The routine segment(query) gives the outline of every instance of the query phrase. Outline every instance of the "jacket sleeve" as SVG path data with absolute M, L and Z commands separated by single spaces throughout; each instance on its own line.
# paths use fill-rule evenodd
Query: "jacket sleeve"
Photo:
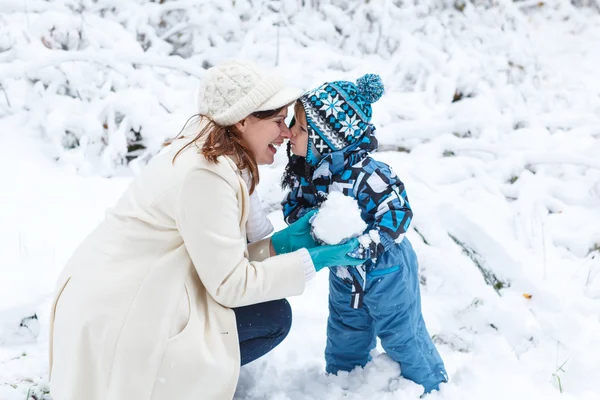
M 250 261 L 247 248 L 247 242 L 240 229 L 240 212 L 236 190 L 221 176 L 214 172 L 203 169 L 195 169 L 189 172 L 182 183 L 178 198 L 176 217 L 177 226 L 200 279 L 207 290 L 215 300 L 224 306 L 232 308 L 298 295 L 304 291 L 305 277 L 303 255 L 300 251 L 268 258 L 263 255 L 254 255 L 262 249 L 268 249 L 266 241 L 262 241 L 253 246 L 254 257 L 265 261 Z
M 395 244 L 401 242 L 410 225 L 413 214 L 406 193 L 404 185 L 391 169 L 386 164 L 371 162 L 365 170 L 365 175 L 355 190 L 357 199 L 362 211 L 373 216 L 372 228 L 369 233 L 373 241 L 369 248 L 370 258 L 376 259 L 385 251 Z
M 249 206 L 250 210 L 246 224 L 246 232 L 247 238 L 250 243 L 258 241 L 266 237 L 274 231 L 274 227 L 266 215 L 262 207 L 257 191 L 255 191 L 249 196 L 250 202 Z
M 313 207 L 304 200 L 300 191 L 300 182 L 296 178 L 294 185 L 291 190 L 287 193 L 284 199 L 281 203 L 285 222 L 289 225 L 293 223 L 310 211 Z

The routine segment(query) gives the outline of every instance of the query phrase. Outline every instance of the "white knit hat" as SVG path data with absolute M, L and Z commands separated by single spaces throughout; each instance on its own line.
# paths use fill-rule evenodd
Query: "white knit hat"
M 299 89 L 286 87 L 282 79 L 276 74 L 262 70 L 248 62 L 237 60 L 232 60 L 210 68 L 205 73 L 200 87 L 199 102 L 200 114 L 208 117 L 218 124 L 224 126 L 230 126 L 240 121 L 254 112 L 272 110 L 282 107 L 295 101 L 303 94 L 303 90 Z

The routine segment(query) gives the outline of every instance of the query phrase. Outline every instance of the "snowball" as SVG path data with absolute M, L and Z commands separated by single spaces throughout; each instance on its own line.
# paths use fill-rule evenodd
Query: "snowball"
M 331 192 L 328 196 L 327 200 L 322 204 L 319 211 L 316 215 L 312 222 L 313 232 L 316 238 L 327 244 L 333 245 L 338 244 L 346 239 L 359 236 L 367 228 L 367 224 L 361 219 L 361 213 L 356 200 L 339 192 Z

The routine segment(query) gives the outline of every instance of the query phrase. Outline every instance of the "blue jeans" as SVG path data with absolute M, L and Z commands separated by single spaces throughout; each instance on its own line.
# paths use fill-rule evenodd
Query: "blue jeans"
M 290 331 L 292 320 L 292 314 L 290 304 L 284 299 L 235 308 L 233 308 L 236 317 L 236 321 L 240 345 L 241 361 L 242 366 L 251 362 L 263 356 L 281 343 Z

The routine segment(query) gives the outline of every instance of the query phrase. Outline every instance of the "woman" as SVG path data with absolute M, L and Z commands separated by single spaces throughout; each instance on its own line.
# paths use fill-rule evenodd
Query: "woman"
M 101 223 L 77 249 L 60 277 L 50 323 L 50 356 L 51 392 L 54 400 L 231 399 L 235 391 L 240 365 L 261 356 L 281 341 L 289 329 L 290 309 L 283 297 L 302 294 L 307 281 L 320 269 L 337 264 L 354 265 L 361 262 L 345 255 L 356 247 L 356 241 L 340 246 L 317 246 L 311 238 L 308 217 L 266 239 L 247 245 L 245 226 L 248 215 L 249 197 L 259 180 L 257 164 L 271 164 L 279 144 L 290 135 L 285 123 L 288 105 L 296 100 L 302 91 L 286 88 L 278 78 L 244 62 L 229 62 L 207 70 L 200 97 L 201 117 L 195 137 L 177 139 L 151 161 Z M 250 180 L 249 189 L 240 174 L 247 170 Z

